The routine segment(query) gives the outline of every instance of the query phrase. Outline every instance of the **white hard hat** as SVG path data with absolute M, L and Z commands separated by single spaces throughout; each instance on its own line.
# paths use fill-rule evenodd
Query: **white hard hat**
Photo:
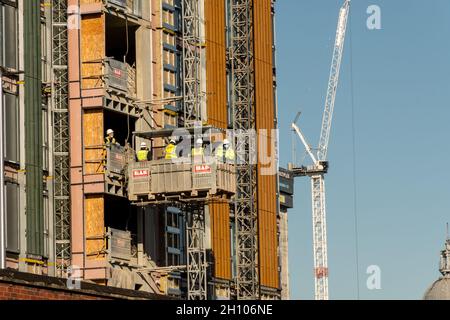
M 230 143 L 228 139 L 225 139 L 223 142 L 224 145 L 229 145 Z
M 142 148 L 146 148 L 147 146 L 148 145 L 144 142 L 141 142 L 140 147 Z
M 114 132 L 112 129 L 108 129 L 106 132 L 108 135 L 111 134 L 115 133 Z
M 199 137 L 196 141 L 196 144 L 203 144 L 203 140 L 200 138 Z
M 170 138 L 169 143 L 174 144 L 175 144 L 175 139 L 174 138 Z

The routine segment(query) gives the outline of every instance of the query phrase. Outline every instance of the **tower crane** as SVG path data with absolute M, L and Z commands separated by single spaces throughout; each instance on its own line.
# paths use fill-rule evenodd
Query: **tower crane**
M 311 177 L 312 201 L 314 270 L 315 274 L 315 300 L 329 300 L 328 287 L 327 239 L 326 224 L 325 186 L 324 177 L 328 170 L 327 154 L 338 82 L 345 40 L 348 17 L 350 9 L 350 0 L 346 0 L 340 10 L 330 74 L 325 102 L 321 131 L 318 148 L 316 155 L 306 140 L 303 134 L 296 123 L 300 116 L 300 112 L 292 124 L 292 128 L 299 137 L 312 161 L 314 165 L 308 166 L 295 167 L 290 163 L 290 169 L 293 173 L 295 177 L 304 176 Z

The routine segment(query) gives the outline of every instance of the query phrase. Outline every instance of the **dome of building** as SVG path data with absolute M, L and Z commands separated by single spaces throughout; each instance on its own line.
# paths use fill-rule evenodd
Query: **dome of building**
M 441 251 L 441 256 L 439 270 L 442 275 L 442 277 L 433 283 L 430 287 L 426 292 L 424 296 L 424 300 L 450 300 L 450 240 L 448 237 L 445 244 L 445 249 Z
M 426 300 L 450 300 L 450 277 L 443 277 L 433 283 L 430 287 L 426 292 L 423 299 Z

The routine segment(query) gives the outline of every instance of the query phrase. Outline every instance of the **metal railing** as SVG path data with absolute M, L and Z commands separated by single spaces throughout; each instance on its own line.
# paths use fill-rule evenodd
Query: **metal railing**
M 121 93 L 125 94 L 128 98 L 136 98 L 136 69 L 128 64 L 112 58 L 104 58 L 106 59 L 101 59 L 86 61 L 83 62 L 83 89 L 101 88 L 101 87 Z
M 136 97 L 136 71 L 133 67 L 126 63 L 110 58 L 106 58 L 104 61 L 104 82 L 106 87 L 111 89 L 115 89 L 126 93 L 128 97 Z
M 117 259 L 126 261 L 130 261 L 134 258 L 137 258 L 136 241 L 136 236 L 131 233 L 130 231 L 126 231 L 115 229 L 108 227 L 106 235 L 107 243 L 107 247 L 106 249 L 108 253 L 108 259 L 111 260 Z
M 235 178 L 235 170 L 234 165 L 214 162 L 197 164 L 189 162 L 185 162 L 177 163 L 170 160 L 152 160 L 154 161 L 134 162 L 130 162 L 127 168 L 128 188 L 128 196 L 131 201 L 135 201 L 142 197 L 147 197 L 151 198 L 158 195 L 190 194 L 194 195 L 200 192 L 206 192 L 212 195 L 220 193 L 234 194 L 236 189 Z

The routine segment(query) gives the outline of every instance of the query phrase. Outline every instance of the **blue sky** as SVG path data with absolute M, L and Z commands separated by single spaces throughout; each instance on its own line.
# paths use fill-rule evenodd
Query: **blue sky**
M 330 279 L 330 299 L 357 299 L 355 234 L 354 185 L 354 164 L 356 168 L 356 215 L 358 220 L 360 299 L 421 299 L 425 290 L 438 276 L 439 251 L 443 248 L 445 237 L 445 223 L 450 221 L 450 168 L 448 164 L 450 153 L 450 0 L 353 0 L 349 27 L 342 66 L 329 151 L 330 171 L 326 178 L 328 227 L 328 240 Z M 298 110 L 302 111 L 300 126 L 311 144 L 316 145 L 318 141 L 338 12 L 343 0 L 278 0 L 276 5 L 278 102 L 279 106 L 281 164 L 286 165 L 291 159 L 291 133 L 289 126 Z M 312 299 L 314 290 L 312 249 L 310 185 L 308 179 L 296 180 L 295 208 L 289 212 L 289 239 L 291 294 L 293 299 Z M 366 28 L 367 7 L 374 4 L 381 7 L 382 30 L 371 30 Z M 368 290 L 366 268 L 374 264 L 381 268 L 381 290 Z M 351 56 L 353 61 L 354 113 L 351 102 Z M 302 146 L 297 142 L 299 160 L 304 154 Z M 353 151 L 352 124 L 355 128 L 355 155 Z M 354 49 L 350 50 L 350 35 Z

